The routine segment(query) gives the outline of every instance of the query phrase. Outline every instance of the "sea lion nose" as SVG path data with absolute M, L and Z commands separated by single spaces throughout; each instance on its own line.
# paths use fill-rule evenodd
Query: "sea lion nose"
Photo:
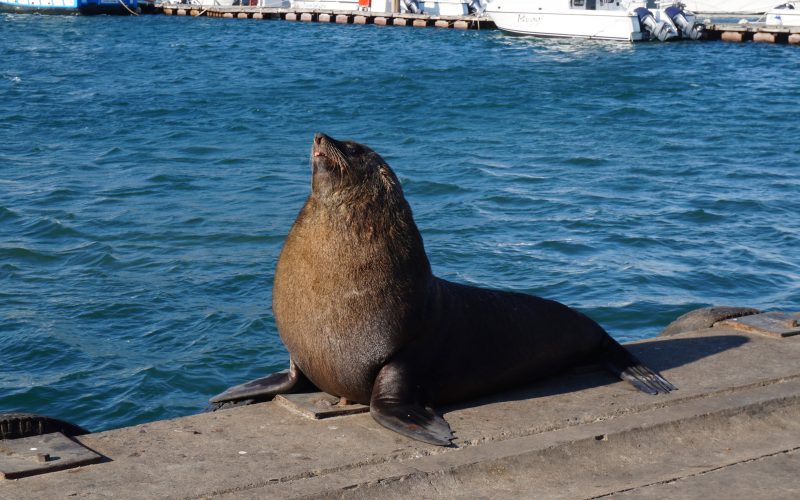
M 319 132 L 316 132 L 314 138 L 314 143 L 315 145 L 319 145 L 322 141 L 323 139 L 328 140 L 330 140 L 330 137 L 329 137 L 323 133 Z

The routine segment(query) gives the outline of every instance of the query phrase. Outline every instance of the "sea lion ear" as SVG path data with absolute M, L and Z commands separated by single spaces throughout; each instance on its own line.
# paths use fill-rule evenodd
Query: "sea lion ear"
M 378 168 L 378 176 L 385 186 L 387 190 L 392 188 L 394 184 L 393 176 L 387 164 L 381 164 Z

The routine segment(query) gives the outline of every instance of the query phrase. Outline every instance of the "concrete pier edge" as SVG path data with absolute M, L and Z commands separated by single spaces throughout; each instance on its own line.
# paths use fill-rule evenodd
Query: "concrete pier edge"
M 608 496 L 640 498 L 754 497 L 795 498 L 800 495 L 800 373 L 800 335 L 777 338 L 736 330 L 721 322 L 715 326 L 627 345 L 630 350 L 680 388 L 669 395 L 649 397 L 599 371 L 576 371 L 506 393 L 442 410 L 458 437 L 450 449 L 412 441 L 379 426 L 367 413 L 316 420 L 294 413 L 282 405 L 271 402 L 80 436 L 73 439 L 105 457 L 102 463 L 15 480 L 0 481 L 0 498 L 80 497 L 165 498 L 433 497 L 508 498 L 594 498 Z

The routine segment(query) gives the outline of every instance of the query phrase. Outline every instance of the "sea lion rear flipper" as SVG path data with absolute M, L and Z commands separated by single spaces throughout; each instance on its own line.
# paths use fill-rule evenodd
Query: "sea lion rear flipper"
M 448 423 L 432 409 L 417 402 L 417 395 L 413 389 L 415 385 L 395 361 L 384 366 L 380 371 L 375 381 L 370 403 L 370 412 L 373 418 L 380 424 L 389 429 L 411 438 L 431 444 L 442 446 L 448 446 L 453 438 L 453 433 Z
M 601 358 L 602 364 L 621 379 L 627 381 L 641 391 L 651 394 L 669 393 L 677 388 L 658 373 L 645 366 L 634 356 L 609 336 L 602 351 Z
M 244 400 L 266 401 L 279 394 L 314 391 L 316 386 L 303 374 L 294 362 L 290 360 L 290 365 L 289 369 L 274 373 L 230 388 L 210 399 L 212 405 L 220 405 L 228 402 Z

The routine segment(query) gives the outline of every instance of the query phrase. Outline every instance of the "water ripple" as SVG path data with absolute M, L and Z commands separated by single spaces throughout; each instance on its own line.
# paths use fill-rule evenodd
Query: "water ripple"
M 98 430 L 200 411 L 208 397 L 232 385 L 284 367 L 288 358 L 278 336 L 270 306 L 275 263 L 285 236 L 310 189 L 308 149 L 315 130 L 368 143 L 395 168 L 413 209 L 435 272 L 446 278 L 482 286 L 533 293 L 560 300 L 589 314 L 622 341 L 650 337 L 683 312 L 710 304 L 745 305 L 767 309 L 797 309 L 800 302 L 800 202 L 797 198 L 800 124 L 788 118 L 798 111 L 797 48 L 751 44 L 630 44 L 517 38 L 494 32 L 389 29 L 298 23 L 252 23 L 146 16 L 134 19 L 0 15 L 0 144 L 0 381 L 0 409 L 51 413 Z M 138 58 L 141 40 L 159 40 L 158 49 Z

